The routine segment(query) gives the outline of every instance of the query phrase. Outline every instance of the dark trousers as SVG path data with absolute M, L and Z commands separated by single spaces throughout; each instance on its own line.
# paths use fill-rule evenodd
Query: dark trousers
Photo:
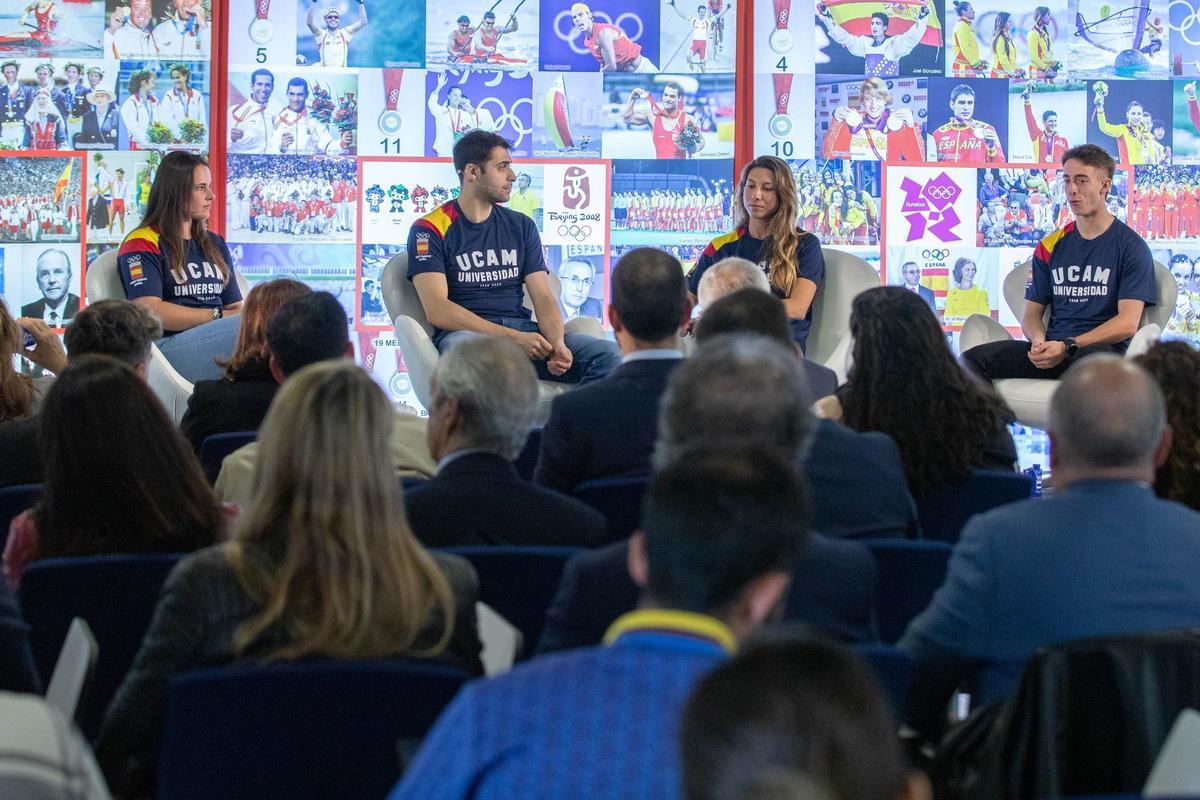
M 983 344 L 970 349 L 962 354 L 962 361 L 975 373 L 989 382 L 1005 378 L 1058 379 L 1073 364 L 1085 357 L 1097 353 L 1113 353 L 1123 356 L 1124 346 L 1114 344 L 1098 344 L 1079 348 L 1076 353 L 1053 368 L 1041 369 L 1034 365 L 1028 356 L 1031 346 L 1029 342 L 1012 340 Z

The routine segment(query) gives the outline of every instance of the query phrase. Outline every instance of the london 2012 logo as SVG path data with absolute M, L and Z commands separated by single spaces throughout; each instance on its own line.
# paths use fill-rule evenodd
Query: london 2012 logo
M 946 243 L 962 241 L 962 236 L 954 231 L 962 221 L 953 205 L 962 193 L 962 188 L 944 171 L 922 184 L 906 176 L 900 184 L 904 197 L 901 213 L 909 225 L 906 242 L 921 240 L 927 233 Z

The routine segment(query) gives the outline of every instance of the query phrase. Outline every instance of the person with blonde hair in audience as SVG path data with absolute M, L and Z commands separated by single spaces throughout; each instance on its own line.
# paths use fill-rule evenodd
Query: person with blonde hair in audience
M 275 312 L 290 300 L 313 292 L 306 284 L 291 278 L 279 278 L 255 285 L 247 295 L 242 308 L 242 320 L 233 354 L 228 360 L 216 361 L 225 371 L 221 379 L 197 381 L 179 426 L 197 453 L 206 437 L 219 433 L 257 430 L 279 388 L 269 369 L 270 354 L 266 336 L 267 323 Z
M 871 668 L 845 648 L 820 640 L 784 634 L 762 639 L 710 673 L 694 688 L 684 714 L 680 735 L 685 800 L 929 800 L 930 784 L 922 772 L 909 770 L 893 719 Z
M 319 657 L 352 659 L 400 656 L 437 659 L 481 673 L 475 615 L 477 580 L 469 564 L 460 558 L 427 552 L 416 542 L 405 519 L 404 498 L 387 450 L 378 444 L 388 439 L 394 413 L 384 393 L 361 368 L 340 358 L 305 367 L 283 385 L 262 426 L 260 459 L 251 509 L 240 519 L 232 542 L 196 553 L 179 564 L 168 579 L 143 646 L 107 714 L 97 746 L 97 755 L 116 794 L 138 796 L 152 787 L 170 680 L 189 669 L 238 661 L 280 661 Z
M 114 553 L 179 553 L 198 549 L 219 540 L 226 522 L 197 461 L 152 392 L 128 365 L 103 354 L 76 357 L 51 386 L 38 417 L 37 439 L 45 472 L 45 491 L 38 503 L 12 521 L 4 551 L 4 572 L 10 586 L 15 588 L 26 565 L 36 559 Z
M 1016 461 L 1016 448 L 1008 426 L 1015 418 L 996 391 L 958 364 L 933 313 L 922 298 L 901 287 L 878 287 L 859 294 L 851 303 L 850 334 L 853 340 L 852 361 L 846 385 L 817 405 L 821 414 L 860 431 L 878 431 L 888 434 L 900 449 L 910 490 L 917 496 L 967 479 L 974 468 L 1012 470 Z
M 1134 360 L 1155 378 L 1165 398 L 1168 424 L 1172 432 L 1172 447 L 1166 462 L 1158 468 L 1154 484 L 1157 495 L 1165 499 L 1176 500 L 1200 512 L 1200 353 L 1185 341 L 1158 342 L 1145 353 Z

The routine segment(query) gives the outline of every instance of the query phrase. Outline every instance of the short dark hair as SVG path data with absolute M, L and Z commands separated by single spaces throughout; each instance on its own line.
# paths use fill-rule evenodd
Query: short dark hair
M 612 304 L 622 323 L 634 338 L 647 341 L 661 340 L 678 331 L 688 299 L 687 285 L 680 262 L 667 252 L 652 247 L 639 247 L 630 251 L 620 258 L 612 273 Z
M 950 102 L 953 103 L 959 95 L 968 94 L 973 97 L 976 95 L 975 91 L 969 84 L 958 84 L 950 91 Z
M 736 599 L 750 581 L 772 571 L 790 571 L 805 542 L 809 510 L 806 489 L 796 470 L 777 453 L 743 445 L 689 449 L 655 473 L 647 489 L 641 527 L 645 537 L 648 567 L 647 595 L 661 607 L 704 613 L 720 612 Z
M 490 157 L 493 150 L 497 147 L 502 147 L 508 150 L 512 150 L 510 142 L 498 134 L 480 129 L 475 129 L 463 135 L 453 146 L 453 161 L 455 170 L 461 179 L 468 164 L 473 164 L 482 167 Z
M 711 672 L 696 685 L 684 712 L 681 727 L 682 780 L 685 800 L 717 800 L 774 795 L 767 792 L 768 787 L 810 785 L 823 797 L 863 800 L 892 800 L 903 795 L 907 780 L 907 767 L 895 726 L 871 669 L 850 651 L 834 644 L 792 635 L 759 641 Z
M 1062 157 L 1062 163 L 1064 167 L 1068 160 L 1078 160 L 1087 166 L 1103 169 L 1111 180 L 1115 173 L 1115 162 L 1112 156 L 1103 148 L 1095 144 L 1089 144 L 1078 145 L 1067 150 Z
M 888 15 L 882 12 L 875 12 L 870 15 L 872 19 L 878 18 L 882 21 L 885 31 L 888 26 L 890 21 Z
M 795 342 L 783 303 L 773 295 L 756 288 L 748 287 L 729 294 L 712 303 L 702 314 L 695 330 L 697 344 L 702 345 L 710 339 L 722 334 L 745 333 L 762 335 L 788 347 L 793 346 Z
M 310 364 L 343 356 L 349 339 L 346 312 L 332 294 L 321 291 L 298 297 L 282 305 L 269 320 L 266 334 L 268 347 L 282 372 L 288 376 Z
M 306 95 L 310 93 L 309 85 L 305 79 L 300 77 L 294 77 L 288 81 L 287 88 L 294 86 L 303 86 Z
M 1053 109 L 1049 109 L 1044 111 L 1042 115 L 1042 121 L 1045 122 L 1052 116 L 1056 117 L 1059 114 Z
M 105 299 L 91 304 L 80 310 L 65 331 L 64 342 L 71 361 L 85 355 L 108 355 L 132 367 L 146 361 L 152 343 L 162 337 L 162 327 L 158 319 L 143 307 L 129 300 Z
M 675 81 L 669 81 L 664 84 L 663 88 L 664 94 L 667 88 L 674 88 L 676 92 L 681 99 L 685 94 L 681 84 Z
M 264 68 L 260 68 L 253 71 L 250 76 L 250 83 L 252 86 L 257 77 L 261 75 L 266 75 L 271 81 L 273 85 L 275 81 L 275 77 L 270 70 Z

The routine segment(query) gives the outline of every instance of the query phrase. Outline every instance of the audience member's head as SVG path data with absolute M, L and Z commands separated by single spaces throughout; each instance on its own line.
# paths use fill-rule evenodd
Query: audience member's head
M 733 292 L 746 288 L 756 288 L 770 293 L 770 285 L 768 277 L 761 267 L 750 260 L 738 257 L 728 257 L 715 263 L 702 275 L 697 290 L 697 297 L 700 307 L 706 311 L 712 303 Z
M 239 523 L 229 558 L 247 594 L 259 603 L 262 610 L 238 628 L 234 641 L 238 654 L 264 658 L 297 658 L 306 656 L 369 657 L 403 653 L 426 655 L 440 651 L 450 637 L 454 604 L 449 585 L 429 555 L 415 540 L 406 519 L 401 488 L 387 446 L 394 414 L 385 394 L 362 369 L 347 360 L 325 360 L 291 375 L 279 391 L 259 433 L 260 450 L 252 506 Z M 425 649 L 415 650 L 418 635 L 432 618 L 443 620 L 438 640 Z
M 790 638 L 748 645 L 747 649 L 710 673 L 694 688 L 682 721 L 681 748 L 685 800 L 784 800 L 917 800 L 928 796 L 928 783 L 916 774 L 909 775 L 894 723 L 870 668 L 847 650 L 830 643 Z
M 0 422 L 26 417 L 31 413 L 34 397 L 34 389 L 31 379 L 16 372 L 12 355 L 21 353 L 23 349 L 23 332 L 10 314 L 4 301 L 0 298 Z
M 461 449 L 481 449 L 498 454 L 510 460 L 516 457 L 527 439 L 536 414 L 538 399 L 537 376 L 528 358 L 512 343 L 494 337 L 478 336 L 459 341 L 440 357 L 431 381 L 428 438 L 430 453 L 437 460 Z
M 270 380 L 269 360 L 270 356 L 266 334 L 268 322 L 281 307 L 293 299 L 313 293 L 306 284 L 291 278 L 280 278 L 255 285 L 248 293 L 242 306 L 239 332 L 234 352 L 228 361 L 218 363 L 223 366 L 226 379 L 230 380 L 243 379 Z
M 346 314 L 340 303 L 329 292 L 312 292 L 295 298 L 281 305 L 267 323 L 266 338 L 272 375 L 281 383 L 301 368 L 320 361 L 351 356 L 353 352 L 349 338 Z
M 1012 416 L 996 392 L 959 365 L 932 310 L 920 296 L 899 287 L 878 287 L 859 294 L 852 303 L 849 327 L 853 341 L 852 360 L 846 384 L 838 393 L 846 426 L 862 431 L 878 431 L 888 434 L 898 445 L 910 488 L 916 496 L 967 478 L 992 439 Z
M 213 544 L 224 526 L 224 517 L 192 451 L 146 383 L 127 364 L 105 355 L 74 355 L 48 391 L 38 417 L 38 441 L 45 472 L 45 492 L 34 513 L 40 543 L 37 557 L 139 552 L 185 552 Z
M 1134 360 L 1155 378 L 1165 398 L 1167 418 L 1172 434 L 1171 453 L 1158 470 L 1155 481 L 1155 489 L 1159 496 L 1184 503 L 1200 511 L 1200 353 L 1185 341 L 1159 342 Z
M 79 311 L 64 333 L 64 341 L 70 359 L 74 360 L 83 355 L 105 355 L 117 359 L 132 368 L 145 380 L 151 353 L 151 345 L 162 336 L 161 322 L 142 306 L 128 300 L 106 299 L 91 304 Z
M 1064 486 L 1077 480 L 1111 478 L 1153 481 L 1158 467 L 1165 463 L 1171 446 L 1171 432 L 1166 423 L 1166 412 L 1163 394 L 1152 376 L 1143 368 L 1116 355 L 1100 354 L 1083 359 L 1066 372 L 1051 400 L 1049 434 L 1051 445 L 1051 464 L 1056 486 Z
M 740 333 L 764 336 L 787 348 L 797 349 L 783 303 L 771 293 L 755 288 L 743 288 L 723 296 L 705 309 L 694 331 L 697 344 L 701 346 L 717 336 Z
M 764 449 L 772 449 L 795 464 L 802 460 L 813 423 L 810 389 L 794 350 L 764 337 L 740 334 L 717 337 L 707 342 L 673 372 L 660 406 L 659 433 L 654 462 L 659 467 L 676 460 L 678 451 L 701 442 L 714 446 L 752 441 Z
M 627 351 L 638 345 L 675 347 L 674 337 L 687 322 L 691 310 L 686 283 L 681 265 L 675 257 L 657 248 L 641 247 L 632 250 L 621 257 L 612 273 L 612 300 L 609 310 L 609 317 L 621 347 Z
M 798 473 L 788 461 L 752 445 L 715 447 L 699 447 L 680 452 L 678 459 L 656 471 L 646 491 L 641 528 L 630 541 L 630 574 L 643 590 L 643 605 L 702 613 L 722 619 L 740 640 L 775 612 L 785 593 L 793 564 L 803 548 L 807 530 L 808 510 L 807 496 Z

